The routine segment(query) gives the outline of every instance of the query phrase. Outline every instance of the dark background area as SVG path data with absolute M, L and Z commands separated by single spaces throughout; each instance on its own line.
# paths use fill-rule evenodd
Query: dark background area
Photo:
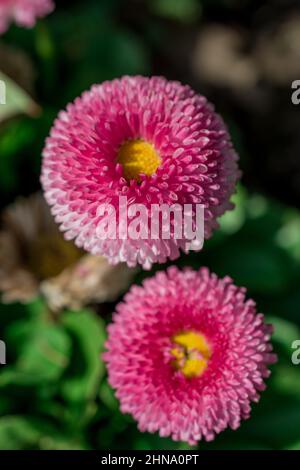
M 28 134 L 24 137 L 27 148 L 20 144 L 23 157 L 18 162 L 23 181 L 21 186 L 15 181 L 6 182 L 6 187 L 1 186 L 1 202 L 6 203 L 21 191 L 28 193 L 37 188 L 38 162 L 45 137 L 56 111 L 94 83 L 126 74 L 158 74 L 187 83 L 210 99 L 232 128 L 235 143 L 241 156 L 244 183 L 253 190 L 258 190 L 298 207 L 300 203 L 300 165 L 297 153 L 299 134 L 299 111 L 291 102 L 291 83 L 300 72 L 300 53 L 298 45 L 300 38 L 300 7 L 298 1 L 283 0 L 257 1 L 203 0 L 105 1 L 88 1 L 83 7 L 80 1 L 57 1 L 57 11 L 47 19 L 47 26 L 40 23 L 36 29 L 28 31 L 13 26 L 2 41 L 14 47 L 22 46 L 23 53 L 28 53 L 31 67 L 30 87 L 44 109 L 41 118 L 25 123 L 32 133 L 30 143 Z M 28 161 L 36 162 L 34 179 Z M 13 74 L 21 80 L 22 71 L 15 70 Z M 1 174 L 9 171 L 2 162 Z M 210 55 L 219 66 L 211 66 Z M 211 44 L 207 39 L 211 33 Z

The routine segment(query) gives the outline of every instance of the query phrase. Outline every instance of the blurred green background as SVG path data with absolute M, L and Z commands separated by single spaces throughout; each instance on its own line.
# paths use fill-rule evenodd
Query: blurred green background
M 234 198 L 236 209 L 222 217 L 221 227 L 207 243 L 201 253 L 181 257 L 176 264 L 197 268 L 204 264 L 219 275 L 230 274 L 238 285 L 247 286 L 249 296 L 257 301 L 258 307 L 275 326 L 274 343 L 279 359 L 259 404 L 253 406 L 252 418 L 236 431 L 225 431 L 210 444 L 200 443 L 198 449 L 300 449 L 300 365 L 292 365 L 292 342 L 300 337 L 300 177 L 299 140 L 300 110 L 291 103 L 291 82 L 300 78 L 300 8 L 297 1 L 163 0 L 111 0 L 57 1 L 56 12 L 38 22 L 34 29 L 27 30 L 12 26 L 0 40 L 0 77 L 10 77 L 8 84 L 9 107 L 0 106 L 0 197 L 2 210 L 20 195 L 28 196 L 38 190 L 42 148 L 52 122 L 59 110 L 94 83 L 128 74 L 164 75 L 169 79 L 179 79 L 212 100 L 228 125 L 241 159 L 242 181 Z M 115 303 L 92 303 L 77 311 L 65 309 L 54 315 L 41 295 L 25 304 L 2 302 L 0 306 L 0 338 L 7 344 L 7 365 L 0 365 L 0 449 L 189 449 L 187 445 L 139 432 L 131 418 L 121 414 L 113 392 L 107 384 L 104 366 L 99 359 L 105 338 L 105 325 L 110 322 Z M 136 283 L 152 274 L 153 271 L 136 274 Z

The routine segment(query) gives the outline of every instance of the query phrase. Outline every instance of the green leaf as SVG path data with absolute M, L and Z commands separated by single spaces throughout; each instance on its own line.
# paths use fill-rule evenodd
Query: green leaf
M 300 214 L 298 210 L 292 209 L 288 209 L 285 211 L 283 223 L 276 235 L 276 241 L 278 245 L 286 250 L 293 258 L 299 262 L 300 258 Z
M 40 433 L 33 422 L 29 419 L 23 417 L 17 416 L 6 416 L 1 418 L 0 419 L 0 446 L 1 450 L 9 450 L 32 449 L 36 447 L 40 436 Z
M 0 419 L 0 449 L 3 450 L 59 450 L 77 450 L 87 449 L 87 445 L 83 441 L 81 437 L 77 438 L 67 436 L 61 433 L 51 424 L 46 421 L 32 417 L 18 416 L 5 416 Z
M 293 323 L 281 318 L 273 316 L 266 316 L 266 320 L 273 325 L 274 329 L 274 334 L 273 332 L 272 340 L 278 343 L 283 346 L 291 355 L 293 351 L 292 348 L 292 344 L 294 340 L 300 339 L 300 330 L 299 326 Z
M 3 415 L 10 413 L 11 411 L 14 407 L 15 406 L 14 397 L 13 397 L 5 391 L 1 391 L 0 394 L 0 416 Z
M 177 20 L 184 22 L 192 22 L 196 20 L 201 14 L 201 4 L 196 0 L 150 0 L 149 5 L 154 12 L 159 15 L 165 17 L 172 19 Z
M 8 344 L 16 344 L 20 347 L 17 350 L 17 359 L 15 364 L 10 366 L 8 364 L 0 377 L 0 386 L 15 385 L 31 386 L 45 383 L 46 382 L 56 382 L 61 376 L 68 365 L 71 346 L 70 339 L 63 329 L 56 325 L 48 324 L 41 324 L 33 322 L 20 321 L 12 325 L 8 333 Z
M 284 450 L 300 450 L 300 441 L 297 442 L 291 445 L 286 447 Z
M 284 365 L 278 365 L 276 369 L 276 373 L 273 378 L 272 384 L 279 392 L 298 397 L 300 396 L 300 368 L 291 363 Z
M 86 310 L 87 311 L 75 312 L 70 311 L 62 317 L 62 323 L 72 340 L 72 354 L 70 364 L 62 384 L 62 394 L 65 400 L 73 402 L 85 401 L 94 399 L 97 393 L 100 381 L 104 371 L 104 367 L 100 355 L 102 351 L 105 337 L 103 321 L 93 312 Z
M 0 71 L 0 80 L 5 84 L 3 93 L 5 100 L 5 104 L 0 104 L 0 123 L 10 118 L 20 114 L 27 114 L 31 116 L 35 116 L 40 112 L 40 108 L 26 92 L 10 78 Z
M 110 386 L 107 382 L 108 381 L 103 381 L 100 387 L 99 392 L 99 396 L 103 404 L 108 408 L 113 411 L 117 410 L 119 407 L 119 403 L 115 396 L 114 392 Z
M 246 193 L 243 187 L 239 185 L 237 193 L 232 197 L 231 201 L 235 204 L 235 208 L 231 211 L 227 211 L 219 220 L 221 232 L 222 231 L 227 234 L 231 234 L 237 232 L 243 225 L 245 221 L 246 215 Z

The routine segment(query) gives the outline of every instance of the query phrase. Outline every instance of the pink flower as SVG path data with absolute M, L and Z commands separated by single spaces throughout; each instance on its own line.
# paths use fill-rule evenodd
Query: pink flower
M 115 210 L 118 223 L 120 221 L 119 196 L 126 196 L 129 206 L 135 203 L 142 204 L 148 208 L 153 204 L 169 206 L 173 204 L 205 204 L 205 235 L 207 239 L 218 225 L 216 219 L 232 206 L 229 201 L 239 175 L 236 162 L 237 158 L 223 122 L 203 96 L 198 95 L 188 86 L 159 77 L 126 77 L 95 85 L 60 113 L 52 129 L 43 153 L 42 183 L 47 201 L 52 207 L 52 212 L 68 240 L 76 238 L 76 244 L 95 254 L 105 255 L 111 263 L 126 261 L 130 267 L 141 263 L 146 270 L 154 263 L 178 258 L 180 249 L 187 251 L 186 238 L 178 239 L 173 236 L 167 240 L 160 237 L 134 240 L 127 237 L 120 222 L 116 239 L 100 239 L 96 229 L 106 216 L 98 212 L 99 205 L 108 204 Z M 150 213 L 146 225 L 151 225 Z
M 236 287 L 228 276 L 221 280 L 204 268 L 197 272 L 187 269 L 181 272 L 175 266 L 164 272 L 160 272 L 144 282 L 143 287 L 133 286 L 125 298 L 125 302 L 118 305 L 113 324 L 109 326 L 109 335 L 104 356 L 108 368 L 110 384 L 116 389 L 116 396 L 120 400 L 122 412 L 132 414 L 137 421 L 141 431 L 154 432 L 158 430 L 161 437 L 171 436 L 175 440 L 185 441 L 192 444 L 202 439 L 211 440 L 220 432 L 229 426 L 233 429 L 239 428 L 241 420 L 250 416 L 250 403 L 259 401 L 259 392 L 265 389 L 264 379 L 269 376 L 268 365 L 277 361 L 269 341 L 273 327 L 264 323 L 264 315 L 256 313 L 255 303 L 251 300 L 245 300 L 245 289 Z
M 45 16 L 49 13 L 54 9 L 54 5 L 52 0 L 0 0 L 0 34 L 6 31 L 11 21 L 15 21 L 18 25 L 30 28 L 34 26 L 37 18 Z

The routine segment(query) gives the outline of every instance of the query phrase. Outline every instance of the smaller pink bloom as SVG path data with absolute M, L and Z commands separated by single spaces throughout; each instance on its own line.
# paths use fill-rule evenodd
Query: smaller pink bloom
M 54 3 L 50 0 L 0 0 L 0 34 L 5 32 L 8 28 L 10 23 L 14 21 L 17 24 L 24 27 L 30 28 L 34 26 L 36 22 L 37 18 L 43 17 L 53 11 L 54 7 Z
M 277 361 L 270 342 L 272 326 L 265 324 L 263 315 L 257 313 L 254 301 L 245 299 L 245 289 L 236 287 L 228 276 L 221 280 L 205 268 L 196 272 L 190 269 L 180 271 L 174 266 L 164 272 L 160 272 L 145 281 L 142 287 L 133 286 L 123 302 L 118 305 L 113 324 L 109 326 L 107 349 L 104 358 L 107 364 L 110 384 L 116 389 L 116 395 L 120 402 L 122 412 L 131 414 L 137 421 L 140 431 L 159 432 L 161 437 L 169 436 L 176 440 L 194 444 L 203 439 L 210 441 L 219 433 L 228 427 L 238 429 L 242 419 L 250 418 L 251 402 L 257 402 L 261 391 L 265 389 L 264 381 L 270 374 L 268 366 Z

